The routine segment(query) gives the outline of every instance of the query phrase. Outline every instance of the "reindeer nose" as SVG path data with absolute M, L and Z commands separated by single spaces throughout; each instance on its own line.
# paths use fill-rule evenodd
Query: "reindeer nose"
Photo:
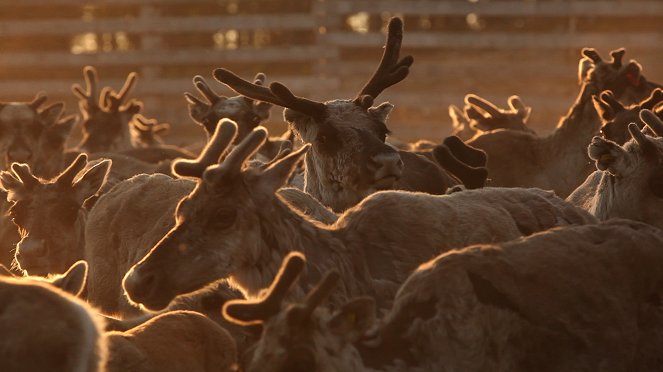
M 403 167 L 403 162 L 397 152 L 385 152 L 373 156 L 371 160 L 374 166 L 374 180 L 379 183 L 389 181 L 393 182 L 401 178 Z
M 128 294 L 132 301 L 139 303 L 143 303 L 143 301 L 151 295 L 154 290 L 156 279 L 156 275 L 152 273 L 147 273 L 135 267 L 128 271 L 123 281 L 124 290 Z

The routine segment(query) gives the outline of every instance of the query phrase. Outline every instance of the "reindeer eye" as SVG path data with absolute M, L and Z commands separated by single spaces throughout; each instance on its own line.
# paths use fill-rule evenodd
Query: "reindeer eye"
M 225 208 L 227 209 L 221 209 L 216 212 L 213 223 L 215 229 L 223 230 L 232 227 L 235 222 L 237 214 L 236 209 Z

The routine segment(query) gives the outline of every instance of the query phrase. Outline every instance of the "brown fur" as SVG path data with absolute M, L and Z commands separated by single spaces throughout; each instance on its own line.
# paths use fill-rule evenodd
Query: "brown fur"
M 372 294 L 381 301 L 388 302 L 399 284 L 416 265 L 446 250 L 480 242 L 504 241 L 562 224 L 593 222 L 594 218 L 543 190 L 503 189 L 474 190 L 445 196 L 393 191 L 376 193 L 342 215 L 333 226 L 324 226 L 295 211 L 274 194 L 287 180 L 293 167 L 308 147 L 286 156 L 265 169 L 242 168 L 242 164 L 266 138 L 265 129 L 256 129 L 218 165 L 208 167 L 192 192 L 179 203 L 175 216 L 175 226 L 124 278 L 124 287 L 131 299 L 153 309 L 164 308 L 175 295 L 190 291 L 219 278 L 228 278 L 249 297 L 254 297 L 271 282 L 282 259 L 287 253 L 294 250 L 306 252 L 309 262 L 306 283 L 310 284 L 330 267 L 337 267 L 344 279 L 344 296 Z
M 342 370 L 347 371 L 648 371 L 659 370 L 663 359 L 659 351 L 663 344 L 663 316 L 660 311 L 663 277 L 663 234 L 660 230 L 638 222 L 618 220 L 600 224 L 558 228 L 499 245 L 478 245 L 446 253 L 420 266 L 401 287 L 387 316 L 378 324 L 374 323 L 372 301 L 365 298 L 352 300 L 332 313 L 322 306 L 306 317 L 295 316 L 303 310 L 301 303 L 282 304 L 278 313 L 262 321 L 264 330 L 248 371 L 277 371 L 285 364 L 306 363 L 308 371 Z M 235 312 L 228 303 L 224 313 L 232 316 Z
M 36 280 L 28 278 L 9 278 L 0 276 L 0 332 L 3 336 L 0 340 L 0 369 L 4 372 L 35 371 L 56 371 L 89 372 L 104 371 L 104 364 L 106 357 L 106 343 L 100 332 L 103 328 L 102 321 L 95 315 L 95 311 L 82 301 L 42 280 Z
M 567 197 L 591 171 L 589 160 L 586 156 L 584 150 L 593 136 L 598 133 L 600 122 L 592 102 L 592 96 L 606 89 L 613 90 L 618 98 L 627 99 L 636 94 L 641 96 L 638 100 L 649 94 L 651 90 L 645 90 L 646 84 L 633 85 L 633 74 L 637 72 L 638 78 L 642 78 L 639 68 L 631 63 L 625 66 L 616 63 L 616 58 L 612 62 L 592 61 L 586 56 L 581 62 L 581 86 L 580 93 L 568 113 L 560 122 L 554 133 L 545 137 L 539 137 L 530 133 L 502 130 L 492 131 L 473 138 L 468 144 L 485 151 L 488 157 L 488 176 L 493 186 L 520 187 L 536 187 L 553 190 L 561 197 Z M 593 50 L 584 50 L 585 55 L 592 55 Z
M 143 324 L 124 332 L 109 332 L 105 334 L 109 349 L 109 356 L 107 366 L 107 372 L 123 372 L 127 371 L 142 372 L 178 371 L 185 372 L 237 371 L 237 351 L 234 341 L 225 329 L 201 314 L 189 311 L 174 311 L 162 314 L 151 319 Z
M 595 136 L 588 148 L 589 157 L 595 161 L 597 170 L 588 177 L 566 200 L 588 211 L 601 220 L 613 218 L 627 218 L 645 222 L 663 229 L 663 136 L 663 122 L 649 110 L 649 118 L 643 116 L 643 121 L 652 123 L 652 128 L 656 127 L 654 120 L 659 123 L 654 138 L 642 133 L 640 142 L 634 138 L 622 146 L 614 142 Z M 634 122 L 629 128 L 633 136 L 641 131 Z M 654 151 L 646 151 L 643 145 L 653 146 Z

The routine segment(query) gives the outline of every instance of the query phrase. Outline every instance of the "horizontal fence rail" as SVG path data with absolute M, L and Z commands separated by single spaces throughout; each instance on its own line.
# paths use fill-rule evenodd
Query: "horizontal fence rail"
M 516 93 L 532 108 L 531 127 L 542 133 L 551 130 L 578 94 L 577 68 L 581 47 L 595 47 L 606 59 L 610 50 L 626 46 L 627 56 L 643 64 L 645 75 L 651 80 L 663 82 L 663 31 L 663 1 L 643 0 L 524 1 L 408 0 L 117 0 L 111 1 L 33 0 L 0 1 L 0 101 L 27 101 L 43 90 L 51 100 L 65 100 L 69 113 L 78 111 L 70 86 L 83 81 L 82 68 L 91 64 L 99 70 L 100 84 L 120 88 L 128 72 L 137 71 L 140 77 L 132 96 L 145 102 L 145 115 L 173 124 L 171 139 L 174 144 L 202 138 L 202 132 L 188 117 L 183 92 L 193 92 L 192 76 L 204 75 L 216 91 L 227 96 L 233 93 L 212 78 L 212 69 L 224 66 L 247 78 L 264 71 L 269 81 L 282 81 L 297 94 L 321 100 L 353 97 L 374 70 L 381 55 L 386 23 L 391 16 L 402 16 L 406 22 L 402 54 L 411 54 L 416 58 L 409 78 L 384 92 L 377 101 L 389 101 L 397 105 L 388 122 L 395 135 L 405 140 L 438 139 L 450 133 L 449 104 L 462 105 L 464 94 L 477 93 L 504 107 L 508 96 Z M 269 126 L 275 133 L 285 128 L 279 107 L 274 109 Z

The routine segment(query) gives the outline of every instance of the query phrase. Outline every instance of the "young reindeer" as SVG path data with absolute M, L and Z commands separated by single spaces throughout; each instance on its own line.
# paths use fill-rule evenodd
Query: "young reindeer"
M 469 94 L 465 96 L 465 107 L 463 112 L 454 105 L 449 105 L 449 114 L 452 119 L 453 134 L 465 141 L 470 139 L 484 132 L 500 129 L 505 129 L 535 133 L 531 128 L 526 125 L 532 110 L 531 107 L 525 106 L 519 96 L 513 95 L 508 98 L 509 109 L 502 109 L 484 98 L 478 96 L 474 94 Z
M 20 239 L 16 247 L 15 259 L 20 269 L 32 275 L 44 276 L 50 273 L 64 272 L 73 262 L 84 258 L 83 251 L 85 241 L 84 232 L 88 211 L 85 202 L 97 194 L 106 181 L 111 162 L 106 159 L 84 170 L 87 164 L 87 156 L 81 153 L 70 166 L 55 178 L 47 181 L 36 177 L 27 164 L 12 163 L 11 170 L 0 173 L 0 184 L 7 193 L 7 200 L 11 205 L 8 211 L 8 216 L 18 228 Z
M 123 283 L 126 292 L 131 300 L 154 310 L 163 308 L 178 294 L 189 292 L 217 279 L 226 278 L 251 299 L 271 283 L 283 257 L 293 250 L 301 250 L 310 257 L 306 281 L 297 293 L 301 293 L 330 267 L 338 268 L 344 279 L 343 295 L 372 294 L 381 303 L 388 303 L 397 287 L 418 264 L 443 251 L 473 243 L 509 240 L 562 224 L 593 222 L 593 218 L 586 213 L 567 204 L 549 192 L 533 189 L 488 189 L 474 190 L 443 196 L 397 191 L 386 191 L 373 194 L 339 217 L 336 223 L 330 226 L 320 224 L 292 209 L 275 192 L 286 183 L 294 167 L 311 145 L 306 146 L 261 168 L 246 168 L 244 164 L 268 136 L 265 129 L 257 128 L 248 136 L 219 164 L 205 167 L 195 162 L 175 162 L 173 171 L 181 177 L 191 177 L 197 180 L 194 190 L 180 201 L 175 212 L 175 225 L 125 277 Z
M 649 97 L 639 103 L 626 107 L 619 102 L 614 96 L 611 91 L 604 91 L 598 96 L 593 97 L 595 107 L 602 121 L 600 132 L 604 138 L 615 142 L 621 146 L 631 138 L 627 128 L 630 123 L 635 123 L 642 129 L 644 125 L 639 116 L 641 110 L 646 109 L 656 112 L 659 117 L 663 117 L 663 107 L 655 109 L 657 105 L 663 102 L 663 89 L 658 88 L 653 91 Z
M 612 218 L 627 218 L 645 222 L 663 229 L 663 121 L 650 110 L 641 110 L 640 117 L 654 136 L 647 135 L 634 123 L 629 124 L 628 129 L 632 139 L 621 146 L 615 142 L 599 137 L 594 137 L 587 150 L 590 158 L 595 161 L 596 169 L 566 200 L 590 212 L 600 220 L 606 220 Z
M 0 341 L 0 369 L 4 372 L 37 371 L 57 371 L 90 372 L 105 371 L 106 343 L 102 334 L 103 321 L 90 306 L 76 297 L 84 287 L 86 264 L 78 261 L 67 273 L 48 279 L 30 277 L 24 278 L 16 278 L 0 273 L 0 333 L 2 337 Z
M 641 67 L 634 60 L 625 65 L 621 63 L 625 51 L 622 49 L 611 52 L 612 61 L 604 62 L 594 49 L 582 49 L 583 58 L 579 63 L 580 93 L 568 113 L 561 121 L 553 133 L 542 138 L 531 133 L 513 131 L 493 131 L 482 134 L 468 141 L 469 145 L 484 150 L 488 158 L 487 167 L 491 185 L 507 187 L 536 187 L 555 191 L 560 197 L 567 197 L 591 171 L 590 163 L 584 151 L 591 138 L 599 132 L 600 122 L 592 101 L 593 96 L 605 90 L 612 90 L 617 98 L 624 100 L 633 99 L 639 100 L 649 95 L 656 85 L 648 82 L 641 74 Z
M 374 100 L 387 88 L 403 80 L 408 74 L 414 59 L 410 56 L 398 59 L 403 35 L 403 24 L 401 19 L 393 18 L 389 22 L 387 40 L 382 59 L 375 73 L 354 99 L 338 99 L 325 102 L 319 102 L 296 96 L 283 84 L 276 82 L 272 83 L 269 88 L 244 80 L 226 69 L 221 68 L 214 70 L 214 77 L 238 93 L 254 99 L 275 104 L 284 107 L 284 118 L 298 137 L 313 147 L 305 158 L 305 191 L 336 212 L 344 211 L 375 191 L 387 189 L 399 189 L 440 194 L 445 192 L 448 187 L 457 184 L 456 180 L 428 159 L 406 151 L 398 151 L 384 142 L 389 131 L 385 123 L 394 106 L 386 102 L 373 107 Z
M 321 304 L 333 293 L 340 276 L 337 271 L 330 271 L 303 301 L 284 301 L 290 288 L 305 265 L 303 256 L 289 254 L 267 294 L 257 301 L 230 301 L 224 307 L 224 316 L 240 324 L 263 325 L 263 332 L 246 371 L 441 371 L 640 371 L 658 370 L 661 365 L 660 349 L 663 345 L 663 316 L 660 307 L 663 290 L 663 235 L 659 229 L 635 221 L 617 220 L 600 224 L 557 228 L 505 243 L 473 246 L 449 252 L 421 265 L 400 288 L 389 313 L 379 323 L 375 321 L 375 303 L 370 297 L 355 298 L 331 311 Z
M 127 101 L 127 96 L 135 84 L 137 77 L 135 71 L 129 74 L 122 89 L 117 93 L 110 87 L 102 88 L 100 95 L 97 90 L 98 76 L 96 69 L 91 66 L 85 66 L 84 71 L 86 90 L 76 83 L 72 87 L 72 91 L 79 99 L 80 110 L 83 114 L 83 138 L 77 148 L 88 153 L 124 150 L 132 148 L 129 123 L 135 115 L 141 111 L 143 104 L 134 99 Z

